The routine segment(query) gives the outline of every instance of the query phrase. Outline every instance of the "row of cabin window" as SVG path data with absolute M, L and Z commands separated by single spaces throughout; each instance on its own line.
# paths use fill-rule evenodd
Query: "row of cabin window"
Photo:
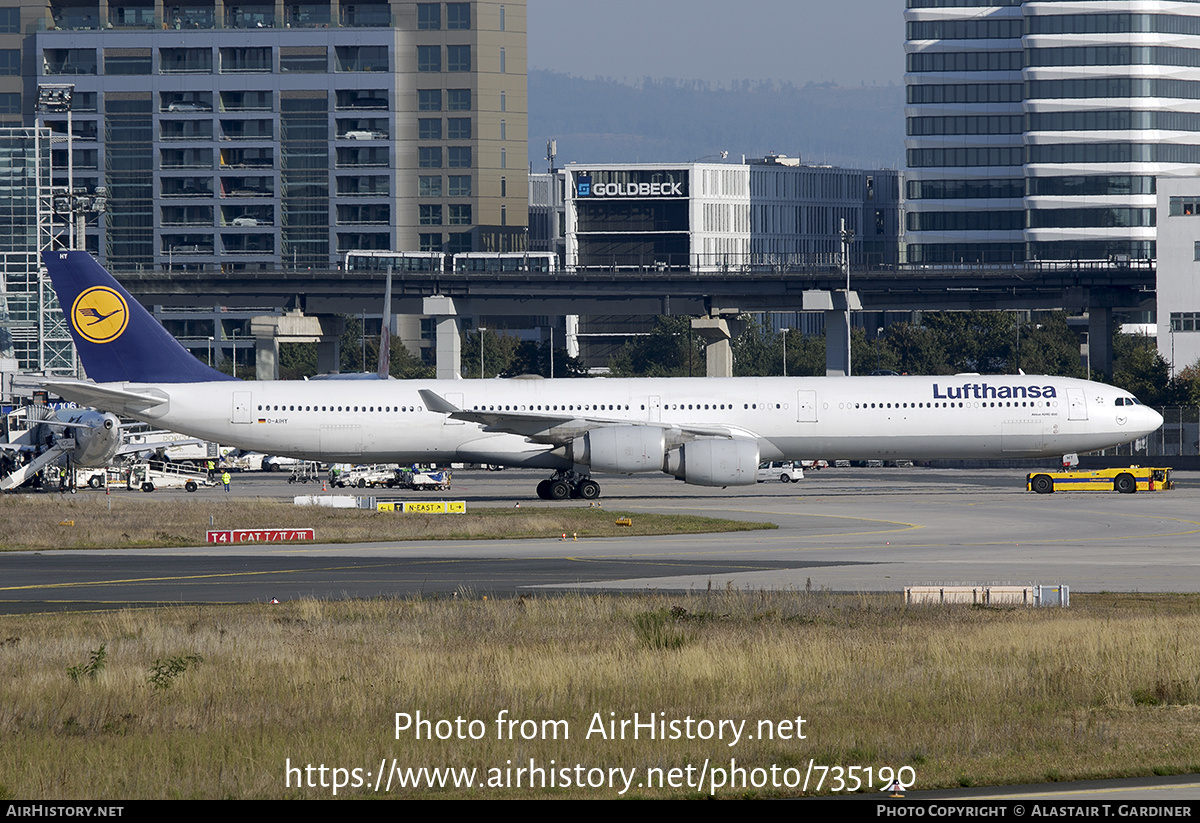
M 396 412 L 400 413 L 411 412 L 419 412 L 423 410 L 421 406 L 399 406 L 395 407 L 389 406 L 331 406 L 259 405 L 257 410 L 261 412 L 282 411 L 311 412 Z
M 964 402 L 923 403 L 854 403 L 854 409 L 860 409 L 925 408 L 959 408 L 964 407 Z M 1000 401 L 985 401 L 980 404 L 976 404 L 976 407 L 1039 407 L 1048 407 L 1052 404 L 1048 401 Z M 972 403 L 968 400 L 965 405 L 969 407 Z
M 594 405 L 584 404 L 576 405 L 538 404 L 526 406 L 525 405 L 499 405 L 474 406 L 472 411 L 612 411 L 629 411 L 629 405 L 613 404 L 600 404 Z M 700 404 L 664 404 L 662 408 L 666 410 L 731 410 L 735 408 L 734 404 Z M 770 409 L 769 404 L 743 403 L 743 409 L 747 410 Z M 781 404 L 775 404 L 774 408 L 779 409 L 783 408 Z M 644 403 L 640 410 L 646 410 Z

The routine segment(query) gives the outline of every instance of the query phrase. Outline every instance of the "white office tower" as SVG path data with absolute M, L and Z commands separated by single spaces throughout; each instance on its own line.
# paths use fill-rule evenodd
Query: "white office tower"
M 1151 258 L 1155 256 L 1155 177 L 1200 174 L 1200 3 L 1161 0 L 908 0 L 906 14 L 908 160 L 907 233 L 911 263 L 1003 262 L 1027 260 L 1115 260 Z

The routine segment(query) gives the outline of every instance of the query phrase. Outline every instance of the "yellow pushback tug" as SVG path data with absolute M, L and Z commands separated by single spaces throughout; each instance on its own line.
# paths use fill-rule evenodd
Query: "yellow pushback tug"
M 1173 483 L 1170 479 L 1170 468 L 1159 468 L 1130 466 L 1125 468 L 1090 470 L 1073 470 L 1054 472 L 1036 472 L 1027 475 L 1027 489 L 1043 494 L 1049 494 L 1058 491 L 1113 491 L 1130 494 L 1140 491 L 1164 491 L 1173 488 Z

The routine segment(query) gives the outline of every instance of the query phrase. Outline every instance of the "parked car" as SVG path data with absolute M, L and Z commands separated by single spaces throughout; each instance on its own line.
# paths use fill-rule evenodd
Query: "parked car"
M 786 483 L 802 480 L 804 476 L 803 469 L 792 461 L 771 461 L 762 463 L 758 466 L 757 477 L 757 482 L 766 482 L 776 480 Z
M 285 470 L 289 470 L 305 462 L 299 458 L 275 456 L 268 456 L 262 459 L 261 467 L 263 471 L 280 472 Z
M 202 103 L 189 101 L 175 101 L 169 104 L 167 108 L 168 112 L 208 112 L 212 110 L 210 105 Z

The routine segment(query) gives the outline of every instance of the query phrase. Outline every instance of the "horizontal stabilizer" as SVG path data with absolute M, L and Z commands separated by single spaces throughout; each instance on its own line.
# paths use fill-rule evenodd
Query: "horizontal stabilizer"
M 154 395 L 148 391 L 133 391 L 76 380 L 47 380 L 42 385 L 65 399 L 86 405 L 113 411 L 134 414 L 143 412 L 167 402 L 166 397 Z

